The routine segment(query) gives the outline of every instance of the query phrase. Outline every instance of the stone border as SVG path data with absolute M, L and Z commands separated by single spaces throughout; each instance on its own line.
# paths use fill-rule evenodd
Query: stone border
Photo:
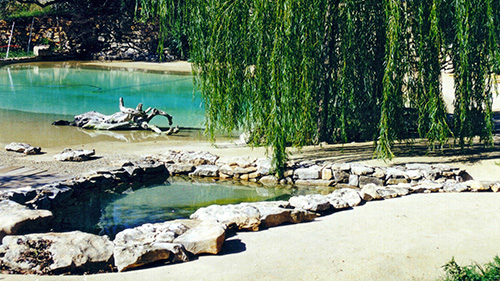
M 146 157 L 134 163 L 124 162 L 113 168 L 103 169 L 65 181 L 46 185 L 34 189 L 30 187 L 0 192 L 0 211 L 7 218 L 0 226 L 0 236 L 3 240 L 0 246 L 0 269 L 4 268 L 16 273 L 55 274 L 67 272 L 97 272 L 115 265 L 120 272 L 159 261 L 178 262 L 188 261 L 193 256 L 201 254 L 217 254 L 221 249 L 227 231 L 251 230 L 255 231 L 288 223 L 298 223 L 312 220 L 316 217 L 357 206 L 371 200 L 388 199 L 413 193 L 484 191 L 500 191 L 500 182 L 484 183 L 475 180 L 464 170 L 441 164 L 409 164 L 390 167 L 372 167 L 357 163 L 316 162 L 312 161 L 288 162 L 284 179 L 278 179 L 272 172 L 270 159 L 235 158 L 226 160 L 207 152 L 189 152 L 169 151 L 160 155 Z M 155 179 L 188 174 L 192 178 L 209 178 L 223 180 L 235 180 L 252 185 L 276 186 L 281 185 L 314 188 L 328 187 L 336 189 L 326 195 L 315 194 L 294 196 L 287 201 L 244 203 L 229 205 L 214 205 L 198 209 L 188 220 L 178 220 L 155 224 L 147 224 L 118 233 L 112 242 L 108 238 L 76 231 L 71 232 L 70 238 L 64 238 L 64 233 L 31 234 L 20 236 L 16 234 L 43 230 L 43 226 L 50 222 L 52 214 L 48 211 L 75 199 L 91 189 L 108 190 L 123 192 L 134 184 L 143 185 Z M 30 245 L 47 245 L 44 249 L 35 248 L 35 252 L 42 252 L 52 257 L 51 263 L 37 264 L 35 260 L 27 261 L 24 255 L 33 251 Z M 99 240 L 106 252 L 96 254 L 93 239 Z M 66 253 L 75 253 L 69 260 L 84 256 L 85 262 L 74 261 L 69 263 Z M 78 249 L 67 249 L 76 245 L 72 240 L 84 237 Z

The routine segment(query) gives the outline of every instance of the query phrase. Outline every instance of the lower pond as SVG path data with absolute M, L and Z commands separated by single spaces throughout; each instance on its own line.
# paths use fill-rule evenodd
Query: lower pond
M 88 194 L 67 206 L 59 208 L 53 211 L 56 218 L 55 231 L 81 230 L 87 232 L 113 237 L 120 231 L 147 223 L 154 223 L 183 218 L 187 218 L 199 208 L 215 204 L 221 205 L 244 202 L 286 200 L 299 191 L 295 189 L 283 188 L 252 187 L 230 182 L 199 182 L 191 180 L 170 178 L 166 183 L 126 191 L 122 194 L 97 192 L 93 194 Z

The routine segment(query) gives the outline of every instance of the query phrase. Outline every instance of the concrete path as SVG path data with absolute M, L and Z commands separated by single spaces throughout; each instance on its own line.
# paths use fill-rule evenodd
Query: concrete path
M 459 264 L 484 263 L 491 261 L 494 256 L 500 254 L 500 193 L 462 193 L 458 194 L 422 194 L 387 200 L 370 202 L 356 208 L 320 218 L 313 222 L 295 225 L 282 226 L 259 232 L 244 232 L 228 238 L 222 254 L 217 256 L 202 256 L 196 261 L 128 272 L 85 276 L 14 276 L 0 275 L 0 280 L 131 280 L 336 280 L 435 280 L 443 275 L 442 266 L 454 257 Z

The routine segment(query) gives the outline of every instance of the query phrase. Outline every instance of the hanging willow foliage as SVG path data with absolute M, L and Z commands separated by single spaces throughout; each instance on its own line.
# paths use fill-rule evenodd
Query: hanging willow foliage
M 453 61 L 455 69 L 455 105 L 454 124 L 456 134 L 461 147 L 467 142 L 471 144 L 473 136 L 479 136 L 483 142 L 492 144 L 492 98 L 491 90 L 489 81 L 492 68 L 492 60 L 498 50 L 492 50 L 491 38 L 490 34 L 493 30 L 491 14 L 491 0 L 456 0 L 455 15 L 456 40 L 452 48 L 454 56 Z
M 158 17 L 165 32 L 176 28 L 180 23 L 188 39 L 190 58 L 195 65 L 197 80 L 205 102 L 207 132 L 213 137 L 218 130 L 226 134 L 238 131 L 250 131 L 254 142 L 271 147 L 277 171 L 282 171 L 287 158 L 286 147 L 322 142 L 347 142 L 355 140 L 374 140 L 376 144 L 375 156 L 391 159 L 394 142 L 419 136 L 427 138 L 431 147 L 445 145 L 451 136 L 455 136 L 462 147 L 476 136 L 487 144 L 492 144 L 492 114 L 491 73 L 500 69 L 499 39 L 500 29 L 500 0 L 383 0 L 140 0 L 145 15 Z M 441 70 L 446 60 L 451 60 L 455 70 L 455 107 L 452 123 L 448 118 L 442 95 Z

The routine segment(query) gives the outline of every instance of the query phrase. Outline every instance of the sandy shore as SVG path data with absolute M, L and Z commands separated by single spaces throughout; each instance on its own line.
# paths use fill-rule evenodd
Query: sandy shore
M 402 198 L 367 203 L 363 206 L 320 218 L 311 223 L 283 226 L 255 233 L 249 232 L 239 233 L 226 241 L 223 253 L 217 256 L 203 256 L 192 262 L 129 272 L 86 276 L 32 276 L 0 275 L 1 280 L 236 280 L 434 280 L 443 274 L 441 267 L 453 257 L 459 262 L 468 264 L 472 262 L 485 263 L 500 253 L 500 194 L 488 193 L 466 193 L 462 194 L 439 194 L 413 195 Z M 62 144 L 46 147 L 44 155 L 26 156 L 0 151 L 0 166 L 17 165 L 33 167 L 70 175 L 74 175 L 112 165 L 115 161 L 159 153 L 170 149 L 179 150 L 206 150 L 225 158 L 246 156 L 259 158 L 267 155 L 264 148 L 251 148 L 238 144 L 236 139 L 225 138 L 212 145 L 202 137 L 182 135 L 131 142 L 108 140 L 74 143 L 74 148 L 96 149 L 98 159 L 84 163 L 61 163 L 53 161 L 52 156 L 66 147 Z M 428 152 L 424 143 L 417 143 L 412 149 L 402 144 L 395 148 L 396 157 L 391 163 L 373 159 L 373 142 L 338 145 L 308 146 L 299 151 L 291 150 L 293 160 L 328 160 L 346 162 L 360 162 L 376 166 L 383 166 L 404 163 L 443 163 L 466 169 L 474 178 L 483 181 L 500 181 L 500 153 L 499 149 L 487 150 L 478 145 L 472 147 L 463 152 L 456 148 L 448 148 L 442 151 Z M 87 63 L 109 67 L 190 73 L 190 65 L 186 63 L 168 65 L 127 62 L 109 63 Z M 500 140 L 497 136 L 495 142 L 498 148 Z
M 162 63 L 149 63 L 145 62 L 125 61 L 113 61 L 109 62 L 84 62 L 80 65 L 114 68 L 130 70 L 143 70 L 161 72 L 167 73 L 184 74 L 192 74 L 192 70 L 191 63 L 184 61 L 178 61 Z

